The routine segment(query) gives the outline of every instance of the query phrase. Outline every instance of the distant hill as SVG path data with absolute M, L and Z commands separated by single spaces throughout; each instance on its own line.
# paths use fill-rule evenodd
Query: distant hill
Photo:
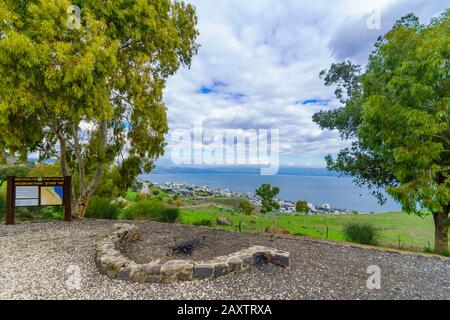
M 155 174 L 256 174 L 260 175 L 260 167 L 240 167 L 236 166 L 220 167 L 213 167 L 209 166 L 205 167 L 199 167 L 167 166 L 161 165 L 163 166 L 158 166 L 150 173 Z M 335 172 L 331 172 L 324 168 L 304 168 L 286 167 L 282 167 L 279 171 L 278 175 L 290 175 L 313 176 L 340 176 L 340 174 Z

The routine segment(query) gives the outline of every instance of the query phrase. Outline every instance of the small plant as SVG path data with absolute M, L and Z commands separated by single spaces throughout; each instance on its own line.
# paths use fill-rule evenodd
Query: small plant
M 252 215 L 255 209 L 253 205 L 250 201 L 244 199 L 239 202 L 239 210 L 246 215 Z
M 193 226 L 200 226 L 211 227 L 213 226 L 213 222 L 211 220 L 205 219 L 203 220 L 194 222 Z
M 140 201 L 151 200 L 152 196 L 153 195 L 141 193 L 138 193 L 136 196 L 135 200 L 138 201 Z
M 112 204 L 110 200 L 106 198 L 97 197 L 93 196 L 90 200 L 87 208 L 85 218 L 100 219 L 114 220 L 118 219 L 118 217 L 120 212 L 120 208 L 116 205 Z
M 370 224 L 364 223 L 350 223 L 344 226 L 344 233 L 347 241 L 352 242 L 369 245 L 377 245 L 378 243 L 379 236 L 378 232 L 376 228 Z
M 144 200 L 136 203 L 128 207 L 124 212 L 122 216 L 123 219 L 134 220 L 151 220 L 168 223 L 174 223 L 178 218 L 179 214 L 179 210 L 176 208 L 167 208 L 161 201 L 153 200 Z
M 179 216 L 179 212 L 178 208 L 165 208 L 160 214 L 158 221 L 166 223 L 175 223 Z

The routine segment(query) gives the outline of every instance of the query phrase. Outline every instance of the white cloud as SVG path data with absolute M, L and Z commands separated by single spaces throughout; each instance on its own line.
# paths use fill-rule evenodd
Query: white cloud
M 183 69 L 168 81 L 165 96 L 171 130 L 182 128 L 192 129 L 195 121 L 204 120 L 204 127 L 222 129 L 226 128 L 259 129 L 269 128 L 280 129 L 280 144 L 282 156 L 290 158 L 286 164 L 324 166 L 323 156 L 328 153 L 335 153 L 344 145 L 337 133 L 323 131 L 311 121 L 312 115 L 321 109 L 336 106 L 332 88 L 326 88 L 318 76 L 319 72 L 335 61 L 347 57 L 362 60 L 367 58 L 368 52 L 378 35 L 368 30 L 365 24 L 360 23 L 372 10 L 383 9 L 391 21 L 396 13 L 415 11 L 426 18 L 445 8 L 443 1 L 435 1 L 439 4 L 430 5 L 427 1 L 379 0 L 364 1 L 352 0 L 331 1 L 267 0 L 191 0 L 197 8 L 200 35 L 198 41 L 201 47 L 189 70 Z M 312 103 L 302 104 L 306 100 L 330 100 L 329 107 Z

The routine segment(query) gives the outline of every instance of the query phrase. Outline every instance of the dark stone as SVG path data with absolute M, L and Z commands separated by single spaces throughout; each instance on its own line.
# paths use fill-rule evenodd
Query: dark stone
M 116 278 L 119 280 L 130 280 L 131 271 L 131 267 L 124 267 L 126 268 L 122 268 L 117 274 Z
M 228 264 L 224 263 L 218 263 L 214 265 L 214 278 L 217 278 L 225 275 L 229 273 L 229 271 Z
M 214 267 L 211 265 L 195 265 L 193 271 L 193 277 L 196 279 L 203 279 L 212 278 L 214 274 Z
M 228 259 L 229 272 L 238 272 L 242 270 L 242 262 L 239 258 L 235 257 Z
M 273 263 L 276 265 L 285 267 L 289 267 L 290 263 L 290 261 L 289 256 L 277 254 L 276 253 L 272 260 L 272 264 Z

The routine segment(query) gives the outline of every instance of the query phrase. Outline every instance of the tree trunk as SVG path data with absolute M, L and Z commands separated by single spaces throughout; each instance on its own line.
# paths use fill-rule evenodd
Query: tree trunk
M 445 208 L 444 212 L 433 213 L 434 220 L 435 226 L 435 253 L 440 254 L 449 254 L 448 241 L 448 226 L 449 208 Z
M 80 197 L 77 202 L 76 208 L 77 212 L 77 215 L 78 219 L 84 219 L 87 207 L 89 202 L 90 196 L 89 194 L 85 194 L 81 196 Z

